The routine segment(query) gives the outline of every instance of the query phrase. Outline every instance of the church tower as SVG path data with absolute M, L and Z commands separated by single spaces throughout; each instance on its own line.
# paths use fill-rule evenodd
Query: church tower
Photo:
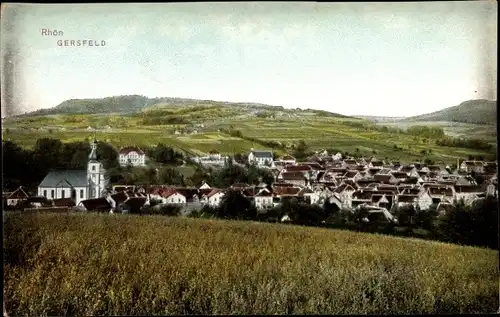
M 94 133 L 94 137 L 91 143 L 91 152 L 89 156 L 89 160 L 87 166 L 87 177 L 89 186 L 87 195 L 88 199 L 97 198 L 101 196 L 101 193 L 104 189 L 104 170 L 102 165 L 97 159 L 97 141 Z

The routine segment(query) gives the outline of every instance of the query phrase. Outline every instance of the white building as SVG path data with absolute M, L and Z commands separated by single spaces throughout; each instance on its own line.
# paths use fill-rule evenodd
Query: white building
M 248 162 L 251 164 L 255 164 L 258 166 L 271 166 L 271 165 L 273 161 L 273 153 L 270 151 L 256 151 L 252 149 L 248 156 Z
M 137 147 L 124 147 L 126 148 L 122 148 L 119 152 L 119 163 L 121 166 L 125 166 L 129 165 L 134 166 L 145 166 L 146 156 L 144 152 L 140 149 Z
M 102 164 L 97 159 L 97 142 L 94 136 L 91 146 L 91 151 L 87 165 L 87 170 L 57 170 L 49 172 L 38 187 L 38 196 L 42 196 L 48 199 L 70 198 L 74 200 L 76 206 L 83 200 L 103 197 L 105 194 L 105 190 L 109 184 L 109 180 L 106 176 L 106 172 Z

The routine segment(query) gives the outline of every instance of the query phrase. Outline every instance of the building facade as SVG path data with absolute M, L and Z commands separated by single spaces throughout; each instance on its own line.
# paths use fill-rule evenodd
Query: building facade
M 65 198 L 71 198 L 77 205 L 84 200 L 103 197 L 106 189 L 109 184 L 109 180 L 106 176 L 106 172 L 101 162 L 97 161 L 97 140 L 94 138 L 91 143 L 91 150 L 86 170 L 57 170 L 49 172 L 38 186 L 38 196 L 42 196 L 50 200 Z
M 146 159 L 146 155 L 145 154 L 140 148 L 136 147 L 124 147 L 126 148 L 122 148 L 119 152 L 119 163 L 121 166 L 125 166 L 129 165 L 134 166 L 145 166 Z

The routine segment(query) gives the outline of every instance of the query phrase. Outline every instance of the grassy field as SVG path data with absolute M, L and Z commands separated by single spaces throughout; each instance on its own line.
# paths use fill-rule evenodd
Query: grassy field
M 395 127 L 403 129 L 407 129 L 409 127 L 417 125 L 430 125 L 438 126 L 442 127 L 445 133 L 450 136 L 462 138 L 476 138 L 484 140 L 492 143 L 496 143 L 496 126 L 492 125 L 486 125 L 466 123 L 455 122 L 447 121 L 400 121 L 396 122 L 386 122 L 379 124 L 391 127 Z
M 4 281 L 6 310 L 12 315 L 46 316 L 51 315 L 153 315 L 180 314 L 369 314 L 458 313 L 495 312 L 498 308 L 498 251 L 353 232 L 272 224 L 147 216 L 96 214 L 27 214 L 5 213 L 4 218 Z
M 369 123 L 359 119 L 335 117 L 304 111 L 265 111 L 266 117 L 259 116 L 247 109 L 210 106 L 178 106 L 174 108 L 154 107 L 138 114 L 117 115 L 55 115 L 15 118 L 4 121 L 3 139 L 14 141 L 25 147 L 33 146 L 37 138 L 44 137 L 59 138 L 65 142 L 81 140 L 89 137 L 94 133 L 86 130 L 89 126 L 98 128 L 98 137 L 118 147 L 131 145 L 144 146 L 157 144 L 161 142 L 188 153 L 203 154 L 215 149 L 224 154 L 248 153 L 251 148 L 266 149 L 266 145 L 246 139 L 251 138 L 267 141 L 278 141 L 285 145 L 297 144 L 299 140 L 305 140 L 312 150 L 330 148 L 370 156 L 375 154 L 380 157 L 407 162 L 423 160 L 427 157 L 441 164 L 455 163 L 457 158 L 465 158 L 470 155 L 487 157 L 490 153 L 477 150 L 436 146 L 435 140 L 412 136 L 407 134 L 363 128 L 358 125 Z M 466 124 L 449 124 L 444 130 L 449 134 L 455 136 L 467 135 L 495 142 L 496 132 L 489 126 Z M 160 124 L 144 123 L 143 119 L 152 119 L 168 120 L 174 118 L 183 124 Z M 241 130 L 243 138 L 232 137 L 219 131 L 230 128 Z M 196 134 L 187 133 L 175 134 L 175 130 L 197 130 Z M 283 154 L 284 150 L 274 149 Z M 388 127 L 396 123 L 387 123 Z

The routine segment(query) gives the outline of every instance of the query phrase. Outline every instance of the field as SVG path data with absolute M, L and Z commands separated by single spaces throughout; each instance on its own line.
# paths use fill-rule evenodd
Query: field
M 366 120 L 349 118 L 302 110 L 268 110 L 257 111 L 245 108 L 219 106 L 177 106 L 173 108 L 164 108 L 156 106 L 135 114 L 116 114 L 94 115 L 90 114 L 33 116 L 14 118 L 4 121 L 3 139 L 14 141 L 25 147 L 33 146 L 37 138 L 46 137 L 60 138 L 64 142 L 84 140 L 93 134 L 87 127 L 98 128 L 97 137 L 119 147 L 131 145 L 143 146 L 154 145 L 162 142 L 186 153 L 200 155 L 215 149 L 224 154 L 247 153 L 252 149 L 270 149 L 263 141 L 278 141 L 284 145 L 296 144 L 301 140 L 305 140 L 311 150 L 330 149 L 370 156 L 375 155 L 379 157 L 408 162 L 429 158 L 441 164 L 455 163 L 458 158 L 465 158 L 470 155 L 487 157 L 492 154 L 479 150 L 437 146 L 434 140 L 386 130 L 377 130 Z M 457 125 L 444 128 L 447 133 L 454 136 L 468 135 L 483 139 L 495 144 L 496 133 L 491 126 L 471 125 L 463 126 Z M 234 137 L 222 132 L 230 128 L 241 131 L 243 137 Z M 274 148 L 279 155 L 289 150 Z M 389 127 L 397 123 L 383 123 Z
M 10 315 L 155 315 L 178 314 L 371 314 L 450 313 L 490 313 L 498 310 L 498 251 L 423 241 L 335 230 L 259 223 L 147 216 L 96 214 L 29 214 L 5 213 L 4 218 L 4 271 L 5 305 Z
M 406 129 L 411 126 L 418 125 L 430 125 L 439 126 L 443 128 L 445 133 L 450 136 L 462 138 L 473 138 L 482 139 L 488 142 L 492 143 L 496 142 L 496 126 L 492 125 L 485 125 L 479 124 L 465 123 L 446 121 L 398 121 L 396 122 L 384 122 L 379 124 L 382 125 L 404 129 Z

